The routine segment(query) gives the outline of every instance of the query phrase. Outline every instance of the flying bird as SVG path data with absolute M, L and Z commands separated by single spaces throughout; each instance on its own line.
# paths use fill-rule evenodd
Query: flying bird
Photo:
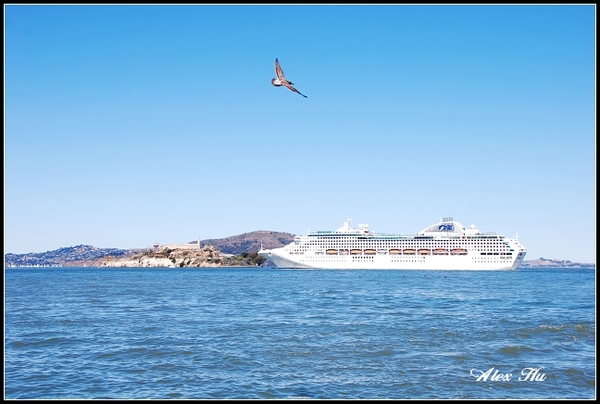
M 271 80 L 273 86 L 285 86 L 290 90 L 297 93 L 306 98 L 307 96 L 298 91 L 294 86 L 293 88 L 293 83 L 285 78 L 283 71 L 276 57 L 275 64 L 275 69 L 277 77 Z

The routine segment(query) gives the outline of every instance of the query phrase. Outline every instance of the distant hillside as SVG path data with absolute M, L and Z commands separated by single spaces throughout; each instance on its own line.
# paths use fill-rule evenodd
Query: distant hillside
M 245 233 L 238 235 L 220 239 L 211 239 L 201 240 L 201 245 L 211 245 L 223 253 L 237 255 L 246 252 L 258 252 L 262 246 L 267 249 L 277 248 L 288 244 L 292 242 L 295 236 L 291 233 L 287 233 L 271 231 L 255 231 L 253 232 Z
M 584 263 L 574 262 L 567 260 L 557 260 L 540 257 L 539 259 L 529 260 L 522 261 L 521 268 L 547 268 L 551 267 L 562 268 L 595 268 L 595 263 Z
M 5 266 L 9 267 L 18 266 L 76 266 L 85 265 L 94 266 L 95 263 L 106 257 L 125 257 L 142 251 L 138 249 L 125 250 L 127 249 L 105 248 L 99 248 L 89 245 L 79 245 L 77 246 L 60 248 L 56 250 L 40 253 L 16 254 L 9 253 L 5 255 Z

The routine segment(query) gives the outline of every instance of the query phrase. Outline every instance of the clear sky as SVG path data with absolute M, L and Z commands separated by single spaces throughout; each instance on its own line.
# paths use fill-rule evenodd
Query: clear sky
M 76 6 L 5 5 L 4 253 L 42 252 L 84 243 L 103 248 L 136 248 L 230 236 L 262 229 L 303 235 L 309 230 L 335 230 L 351 217 L 353 226 L 366 222 L 375 233 L 415 233 L 448 216 L 480 230 L 515 236 L 528 248 L 527 260 L 539 257 L 596 263 L 596 80 L 595 5 L 426 6 L 384 5 L 369 6 L 215 5 Z M 277 57 L 287 77 L 308 99 L 281 87 L 271 86 Z

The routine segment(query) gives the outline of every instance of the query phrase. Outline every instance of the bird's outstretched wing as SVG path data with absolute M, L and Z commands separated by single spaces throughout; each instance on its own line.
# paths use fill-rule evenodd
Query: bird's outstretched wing
M 275 68 L 276 74 L 278 79 L 284 78 L 284 74 L 282 69 L 279 63 L 277 57 L 275 63 Z
M 286 80 L 286 82 L 284 82 L 284 86 L 285 86 L 290 90 L 299 94 L 305 98 L 307 98 L 307 96 L 303 94 L 294 87 L 293 87 L 290 82 L 289 84 Z

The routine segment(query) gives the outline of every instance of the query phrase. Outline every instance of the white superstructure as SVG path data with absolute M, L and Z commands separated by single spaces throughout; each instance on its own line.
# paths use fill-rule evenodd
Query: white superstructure
M 283 247 L 272 249 L 260 249 L 259 254 L 281 268 L 350 269 L 403 269 L 426 270 L 513 270 L 519 267 L 526 254 L 526 249 L 516 238 L 510 238 L 494 233 L 482 233 L 473 225 L 468 229 L 452 218 L 444 218 L 438 223 L 428 227 L 417 234 L 406 235 L 379 234 L 371 232 L 366 224 L 360 224 L 358 229 L 350 228 L 350 218 L 338 230 L 310 232 L 306 235 L 296 236 L 293 242 Z

